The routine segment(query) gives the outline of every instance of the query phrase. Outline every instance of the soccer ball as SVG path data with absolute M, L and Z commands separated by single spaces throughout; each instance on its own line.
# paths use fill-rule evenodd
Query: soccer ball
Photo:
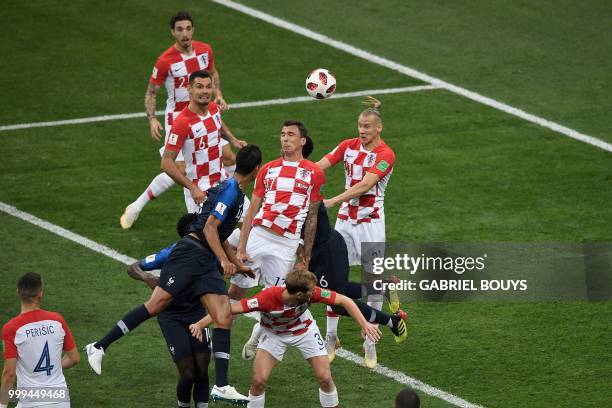
M 326 69 L 319 68 L 314 70 L 309 73 L 306 79 L 306 89 L 309 95 L 318 99 L 324 99 L 330 97 L 334 92 L 336 88 L 336 78 L 331 72 Z

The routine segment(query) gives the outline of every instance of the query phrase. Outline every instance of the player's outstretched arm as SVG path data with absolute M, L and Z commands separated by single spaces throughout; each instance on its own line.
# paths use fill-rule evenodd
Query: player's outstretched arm
M 157 118 L 155 114 L 156 108 L 156 95 L 157 91 L 160 87 L 157 85 L 149 83 L 146 90 L 144 100 L 145 110 L 149 124 L 151 136 L 155 141 L 160 141 L 162 137 L 161 131 L 163 128 L 161 124 Z
M 324 157 L 321 159 L 316 163 L 319 168 L 324 171 L 329 168 L 332 167 L 331 162 L 325 157 Z
M 13 387 L 16 377 L 16 372 L 17 358 L 9 358 L 4 360 L 4 364 L 1 381 L 0 392 L 0 406 L 6 407 L 9 401 L 9 392 Z
M 342 193 L 332 198 L 324 200 L 325 208 L 331 208 L 338 204 L 352 199 L 358 197 L 362 195 L 371 189 L 380 179 L 378 175 L 367 172 L 362 181 L 352 186 L 348 189 Z
M 61 362 L 62 368 L 65 369 L 72 367 L 80 362 L 80 355 L 77 347 L 76 346 L 72 349 L 67 351 L 66 352 L 63 356 Z
M 382 333 L 377 326 L 367 322 L 353 300 L 345 296 L 340 294 L 336 294 L 334 305 L 341 306 L 346 309 L 349 315 L 360 325 L 361 329 L 361 333 L 363 337 L 369 337 L 372 341 L 376 342 L 381 338 Z
M 197 322 L 189 326 L 190 331 L 193 337 L 197 338 L 198 340 L 203 341 L 202 330 L 211 325 L 213 321 L 211 315 L 207 315 Z M 232 314 L 240 314 L 245 313 L 241 303 L 239 302 L 237 303 L 232 303 L 230 307 Z

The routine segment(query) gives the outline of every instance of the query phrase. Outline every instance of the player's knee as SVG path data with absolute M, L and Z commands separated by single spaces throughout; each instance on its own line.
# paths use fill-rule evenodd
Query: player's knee
M 264 392 L 266 387 L 267 382 L 267 378 L 263 376 L 256 373 L 253 375 L 252 384 L 252 391 L 253 389 L 255 395 L 258 395 Z
M 184 384 L 192 384 L 195 382 L 196 378 L 196 373 L 194 370 L 188 369 L 184 369 L 186 370 L 181 370 L 179 371 L 180 379 Z
M 320 375 L 318 379 L 320 388 L 324 391 L 326 392 L 330 392 L 334 390 L 335 386 L 331 375 L 331 372 L 327 372 L 326 374 Z
M 232 320 L 232 315 L 230 310 L 229 309 L 226 311 L 220 312 L 214 319 L 213 317 L 213 322 L 216 328 L 227 329 L 231 329 Z

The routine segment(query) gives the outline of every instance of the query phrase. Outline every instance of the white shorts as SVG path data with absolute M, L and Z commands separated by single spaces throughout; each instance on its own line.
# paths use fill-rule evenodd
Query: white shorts
M 304 359 L 308 360 L 313 357 L 322 356 L 327 356 L 325 343 L 321 335 L 316 322 L 313 321 L 306 332 L 301 335 L 296 336 L 292 335 L 277 335 L 265 327 L 259 340 L 258 349 L 263 349 L 272 355 L 276 360 L 281 361 L 288 347 L 292 346 L 298 348 Z
M 386 239 L 384 218 L 367 223 L 354 224 L 348 221 L 339 219 L 336 220 L 335 228 L 343 237 L 347 246 L 350 265 L 362 265 L 362 253 L 361 242 L 371 242 L 384 243 Z
M 250 233 L 247 244 L 246 251 L 253 263 L 248 265 L 255 271 L 256 277 L 252 278 L 241 274 L 234 275 L 231 279 L 231 283 L 242 288 L 251 288 L 260 285 L 265 287 L 280 286 L 284 285 L 284 279 L 294 266 L 299 240 L 295 240 L 275 234 L 264 227 L 258 226 L 254 226 Z

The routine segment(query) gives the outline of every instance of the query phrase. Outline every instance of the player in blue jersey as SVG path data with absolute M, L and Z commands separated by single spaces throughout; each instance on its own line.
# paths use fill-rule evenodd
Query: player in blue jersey
M 248 398 L 238 393 L 228 382 L 228 370 L 230 351 L 230 332 L 232 316 L 224 278 L 230 277 L 237 272 L 252 275 L 253 271 L 238 260 L 226 240 L 234 229 L 240 217 L 244 200 L 244 192 L 254 181 L 262 160 L 261 152 L 257 146 L 247 145 L 238 152 L 236 172 L 233 178 L 227 180 L 209 190 L 201 211 L 189 229 L 190 233 L 181 239 L 172 250 L 168 259 L 162 268 L 159 281 L 148 301 L 129 312 L 101 339 L 86 346 L 89 364 L 97 374 L 101 374 L 101 363 L 107 349 L 113 343 L 153 316 L 157 315 L 167 308 L 173 300 L 187 294 L 188 297 L 197 296 L 210 315 L 215 325 L 212 336 L 216 373 L 215 385 L 211 394 L 214 400 L 237 403 L 248 403 Z

